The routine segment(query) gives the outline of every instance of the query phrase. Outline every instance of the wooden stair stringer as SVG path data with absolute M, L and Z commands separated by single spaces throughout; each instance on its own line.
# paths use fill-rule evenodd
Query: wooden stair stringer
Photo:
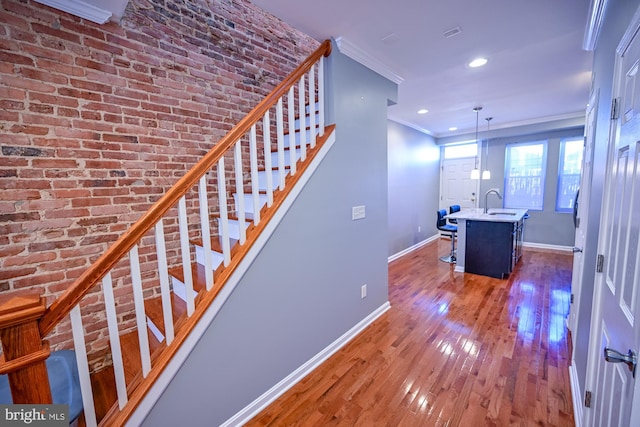
M 220 266 L 214 273 L 214 284 L 212 290 L 200 292 L 196 297 L 195 304 L 196 308 L 193 315 L 179 320 L 176 326 L 174 341 L 153 358 L 152 368 L 147 377 L 143 379 L 140 374 L 136 380 L 140 380 L 137 387 L 129 393 L 129 404 L 120 411 L 116 402 L 103 419 L 99 425 L 123 425 L 127 422 L 140 425 L 195 346 L 255 258 L 306 184 L 335 142 L 335 125 L 325 126 L 324 136 L 317 136 L 316 148 L 309 148 L 305 162 L 298 161 L 296 174 L 287 178 L 285 191 L 277 190 L 273 193 L 273 203 L 271 207 L 264 206 L 261 210 L 261 220 L 259 224 L 252 223 L 247 229 L 247 239 L 244 245 L 235 245 L 232 250 L 232 260 L 228 266 Z

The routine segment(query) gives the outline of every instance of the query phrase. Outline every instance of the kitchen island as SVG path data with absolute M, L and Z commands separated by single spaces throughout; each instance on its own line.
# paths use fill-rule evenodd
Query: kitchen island
M 521 257 L 522 253 L 522 240 L 524 224 L 524 219 L 527 214 L 527 209 L 511 209 L 500 208 L 496 209 L 489 209 L 486 214 L 483 209 L 466 209 L 446 216 L 448 218 L 457 220 L 457 259 L 455 271 L 472 273 L 499 278 L 505 278 L 510 274 Z

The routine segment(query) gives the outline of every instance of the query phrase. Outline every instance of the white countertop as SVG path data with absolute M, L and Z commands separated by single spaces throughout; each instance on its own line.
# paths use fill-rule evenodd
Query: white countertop
M 446 218 L 457 219 L 482 221 L 505 222 L 516 222 L 521 220 L 527 213 L 527 209 L 517 209 L 497 208 L 489 209 L 487 214 L 484 213 L 484 209 L 478 208 L 474 208 L 472 209 L 464 209 L 458 212 L 446 216 Z

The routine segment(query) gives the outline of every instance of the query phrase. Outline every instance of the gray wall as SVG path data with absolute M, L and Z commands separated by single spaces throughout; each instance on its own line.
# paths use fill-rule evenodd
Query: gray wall
M 544 211 L 531 211 L 525 227 L 524 241 L 529 243 L 558 246 L 574 246 L 575 232 L 571 213 L 561 213 L 555 211 L 555 199 L 557 191 L 557 179 L 559 156 L 559 146 L 561 138 L 580 137 L 584 136 L 584 118 L 566 119 L 510 128 L 492 130 L 489 134 L 489 168 L 491 172 L 491 179 L 486 181 L 480 181 L 479 207 L 484 208 L 485 193 L 491 188 L 498 188 L 502 194 L 504 189 L 505 146 L 510 143 L 548 140 L 544 204 Z M 437 139 L 437 143 L 441 145 L 451 143 L 474 140 L 475 134 L 466 134 Z M 503 202 L 491 194 L 488 201 L 489 208 L 501 207 Z M 484 169 L 485 148 L 480 155 L 482 167 Z M 479 140 L 486 141 L 487 134 L 483 132 L 479 134 Z
M 603 24 L 595 50 L 592 70 L 593 74 L 593 91 L 599 95 L 595 133 L 595 146 L 593 152 L 593 164 L 588 226 L 583 254 L 583 278 L 578 316 L 578 328 L 573 333 L 577 335 L 574 351 L 574 361 L 581 392 L 585 391 L 588 351 L 594 287 L 598 237 L 606 164 L 614 70 L 615 50 L 629 23 L 640 3 L 636 0 L 609 0 L 605 11 Z
M 524 238 L 525 242 L 559 246 L 573 246 L 575 235 L 572 213 L 555 212 L 560 146 L 560 141 L 565 138 L 582 137 L 584 133 L 583 125 L 579 127 L 549 132 L 549 131 L 525 135 L 490 138 L 489 149 L 489 169 L 491 173 L 491 180 L 480 180 L 480 207 L 484 207 L 485 193 L 491 188 L 498 188 L 503 195 L 504 190 L 505 148 L 507 144 L 520 142 L 541 141 L 547 141 L 547 159 L 545 185 L 544 204 L 542 211 L 529 211 L 530 217 L 526 222 Z M 501 207 L 503 201 L 491 195 L 488 200 L 489 208 Z
M 440 149 L 435 143 L 433 137 L 393 121 L 388 121 L 388 163 L 389 219 L 388 223 L 389 241 L 389 256 L 396 254 L 438 233 L 435 224 L 439 197 L 439 173 Z
M 335 45 L 327 69 L 330 89 L 337 95 L 327 117 L 337 125 L 335 144 L 213 322 L 145 420 L 145 426 L 182 426 L 187 419 L 190 426 L 215 426 L 227 420 L 325 348 L 388 300 L 387 239 L 387 101 L 396 97 L 396 85 L 340 54 Z M 366 219 L 351 221 L 351 206 L 366 205 Z M 361 284 L 368 284 L 368 297 L 360 299 Z

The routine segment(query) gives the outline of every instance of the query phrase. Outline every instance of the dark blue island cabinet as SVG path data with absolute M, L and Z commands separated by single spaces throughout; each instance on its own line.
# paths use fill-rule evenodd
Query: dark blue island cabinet
M 470 220 L 466 220 L 465 272 L 493 277 L 502 279 L 507 277 L 514 269 L 522 254 L 523 219 L 513 222 Z

